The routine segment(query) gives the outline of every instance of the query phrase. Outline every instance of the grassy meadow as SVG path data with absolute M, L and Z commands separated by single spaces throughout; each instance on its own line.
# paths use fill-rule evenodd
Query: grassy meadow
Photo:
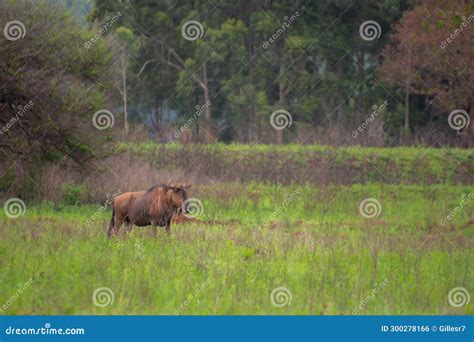
M 99 205 L 88 204 L 73 206 L 45 203 L 28 206 L 25 215 L 13 220 L 0 212 L 0 308 L 31 278 L 32 282 L 1 314 L 178 314 L 185 315 L 208 314 L 343 315 L 360 314 L 474 314 L 473 301 L 459 309 L 448 304 L 448 293 L 454 286 L 472 290 L 472 263 L 474 259 L 472 219 L 474 212 L 472 204 L 468 202 L 446 225 L 440 223 L 474 188 L 466 185 L 367 184 L 316 186 L 310 184 L 285 186 L 274 183 L 252 182 L 244 184 L 237 182 L 220 182 L 215 184 L 195 185 L 191 195 L 202 200 L 204 211 L 196 220 L 172 225 L 172 236 L 168 239 L 162 231 L 153 239 L 150 227 L 136 227 L 125 237 L 107 240 L 105 234 L 110 217 L 110 209 L 101 210 Z M 369 219 L 361 215 L 359 205 L 365 198 L 376 198 L 380 204 L 377 215 Z M 110 288 L 105 306 L 94 304 L 93 292 L 102 287 Z M 282 287 L 286 289 L 281 298 L 271 297 L 272 291 Z

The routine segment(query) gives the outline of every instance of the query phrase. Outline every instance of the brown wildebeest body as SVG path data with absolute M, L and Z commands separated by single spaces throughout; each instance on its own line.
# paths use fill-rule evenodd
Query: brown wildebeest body
M 140 226 L 145 226 L 152 225 L 154 234 L 156 235 L 156 226 L 165 226 L 167 234 L 169 234 L 171 221 L 172 217 L 181 210 L 183 202 L 188 198 L 187 190 L 191 185 L 179 184 L 170 184 L 166 185 L 158 185 L 151 187 L 148 191 L 133 192 L 129 192 L 118 196 L 114 199 L 112 215 L 107 235 L 109 239 L 113 232 L 117 235 L 123 223 L 126 223 L 129 232 L 133 225 Z

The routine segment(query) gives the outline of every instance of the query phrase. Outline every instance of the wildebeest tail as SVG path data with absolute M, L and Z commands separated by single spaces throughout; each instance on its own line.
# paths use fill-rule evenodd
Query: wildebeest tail
M 109 228 L 107 233 L 107 237 L 110 238 L 111 236 L 112 231 L 114 227 L 114 223 L 115 213 L 114 207 L 112 207 L 112 216 L 109 224 Z

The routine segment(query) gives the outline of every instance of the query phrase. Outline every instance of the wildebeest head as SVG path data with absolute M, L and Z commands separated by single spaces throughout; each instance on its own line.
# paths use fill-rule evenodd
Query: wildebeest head
M 168 185 L 167 196 L 175 207 L 178 208 L 178 212 L 182 210 L 183 203 L 188 199 L 188 189 L 192 186 L 185 183 L 173 183 L 169 182 Z

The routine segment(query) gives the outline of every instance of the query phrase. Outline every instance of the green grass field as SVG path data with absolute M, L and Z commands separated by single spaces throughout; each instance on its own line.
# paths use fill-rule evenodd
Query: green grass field
M 472 222 L 474 213 L 472 202 L 462 206 L 447 224 L 441 224 L 441 220 L 462 203 L 467 194 L 474 192 L 474 187 L 457 185 L 395 185 L 379 184 L 319 187 L 309 186 L 283 186 L 258 183 L 219 183 L 195 187 L 191 195 L 202 200 L 204 210 L 198 222 L 173 225 L 171 238 L 167 238 L 162 230 L 156 239 L 152 237 L 150 228 L 136 228 L 125 238 L 106 240 L 105 232 L 110 218 L 110 208 L 102 212 L 99 205 L 55 206 L 48 204 L 27 206 L 26 215 L 13 219 L 0 212 L 0 310 L 5 302 L 2 314 L 275 314 L 345 314 L 474 314 L 474 300 L 460 308 L 449 305 L 448 294 L 452 288 L 461 287 L 473 292 L 472 270 L 474 233 Z M 377 216 L 366 218 L 360 214 L 359 205 L 365 198 L 375 198 L 381 203 Z M 113 303 L 104 295 L 93 300 L 94 291 L 102 287 L 108 287 L 113 295 Z M 271 298 L 272 291 L 280 287 L 286 288 L 284 295 Z M 90 225 L 86 222 L 99 210 L 100 214 Z M 32 283 L 25 288 L 24 284 L 31 278 Z
M 119 144 L 119 151 L 131 154 L 143 163 L 148 163 L 158 170 L 180 170 L 187 174 L 199 173 L 204 181 L 209 177 L 225 181 L 236 181 L 247 182 L 251 181 L 272 182 L 289 185 L 293 182 L 306 182 L 314 185 L 382 183 L 395 184 L 472 184 L 474 171 L 474 153 L 473 149 L 442 148 L 400 147 L 389 148 L 350 146 L 340 147 L 313 145 L 294 145 L 190 144 L 158 144 L 149 142 L 141 143 Z

